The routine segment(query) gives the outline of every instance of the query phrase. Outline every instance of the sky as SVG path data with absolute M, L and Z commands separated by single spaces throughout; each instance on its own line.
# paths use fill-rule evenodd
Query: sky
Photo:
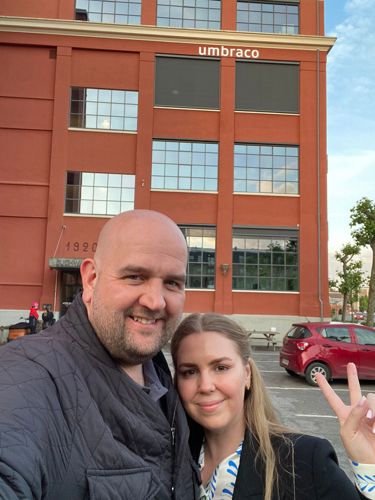
M 344 244 L 351 242 L 350 210 L 363 196 L 375 201 L 375 0 L 325 0 L 325 35 L 338 37 L 328 56 L 327 73 L 327 129 L 328 151 L 328 218 L 329 228 L 330 278 L 334 278 L 335 272 L 341 268 L 334 259 L 334 252 L 341 249 Z M 361 257 L 365 271 L 369 272 L 372 252 L 368 247 L 362 252 Z

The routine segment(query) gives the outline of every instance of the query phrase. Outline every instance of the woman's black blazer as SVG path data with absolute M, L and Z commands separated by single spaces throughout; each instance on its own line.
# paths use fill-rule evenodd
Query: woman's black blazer
M 281 438 L 277 438 L 273 440 L 275 450 L 280 459 L 280 466 L 279 471 L 280 478 L 278 486 L 274 486 L 273 500 L 353 500 L 366 499 L 359 492 L 343 470 L 339 467 L 336 454 L 331 444 L 325 439 L 306 435 L 288 434 L 288 442 Z M 264 466 L 255 460 L 258 444 L 248 431 L 246 431 L 239 469 L 234 490 L 233 500 L 264 500 Z M 198 428 L 193 425 L 191 440 L 191 447 L 194 458 L 198 458 L 202 435 Z

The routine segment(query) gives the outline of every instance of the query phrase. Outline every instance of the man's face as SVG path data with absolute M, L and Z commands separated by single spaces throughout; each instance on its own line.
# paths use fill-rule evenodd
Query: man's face
M 101 341 L 113 358 L 125 365 L 138 365 L 151 358 L 164 346 L 171 337 L 180 321 L 183 309 L 185 294 L 184 287 L 186 267 L 186 248 L 180 238 L 169 237 L 154 228 L 139 227 L 124 242 L 120 236 L 108 254 L 108 258 L 102 259 L 96 265 L 96 276 L 89 299 L 86 303 L 90 321 Z

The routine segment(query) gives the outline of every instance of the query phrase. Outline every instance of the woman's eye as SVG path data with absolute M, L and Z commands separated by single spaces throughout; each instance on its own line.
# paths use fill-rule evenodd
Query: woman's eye
M 230 368 L 228 366 L 224 365 L 218 365 L 216 368 L 217 371 L 226 371 Z
M 196 370 L 194 369 L 185 369 L 187 370 L 180 371 L 179 375 L 184 378 L 188 378 L 194 376 L 196 374 Z

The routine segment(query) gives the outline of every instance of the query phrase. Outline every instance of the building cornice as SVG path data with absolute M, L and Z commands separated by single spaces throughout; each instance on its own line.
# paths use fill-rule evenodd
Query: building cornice
M 320 50 L 324 52 L 329 52 L 335 42 L 336 38 L 323 36 L 287 35 L 268 33 L 251 33 L 245 32 L 170 28 L 154 26 L 113 24 L 105 23 L 96 23 L 81 21 L 31 18 L 11 17 L 0 16 L 0 32 L 8 32 L 45 35 L 53 35 L 62 36 L 145 41 L 150 42 L 167 42 L 187 44 L 212 45 L 220 45 L 242 47 L 273 48 L 293 50 Z

